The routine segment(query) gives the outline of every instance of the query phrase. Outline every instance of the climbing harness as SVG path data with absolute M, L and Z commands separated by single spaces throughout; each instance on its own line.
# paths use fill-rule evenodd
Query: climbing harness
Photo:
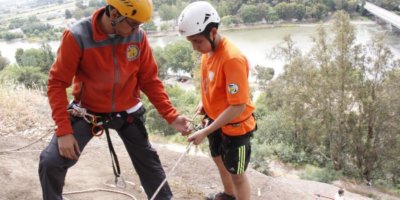
M 118 158 L 112 143 L 111 137 L 110 136 L 108 123 L 115 117 L 121 117 L 125 118 L 128 123 L 134 122 L 132 121 L 134 120 L 130 118 L 128 113 L 124 112 L 109 114 L 104 114 L 98 115 L 89 113 L 86 109 L 81 107 L 74 102 L 70 104 L 68 111 L 74 116 L 77 117 L 81 117 L 88 123 L 92 125 L 91 130 L 93 136 L 101 136 L 105 131 L 106 135 L 107 143 L 109 148 L 111 159 L 112 164 L 113 172 L 115 176 L 115 185 L 120 188 L 125 188 L 126 184 L 122 176 L 121 177 L 121 172 Z
M 111 139 L 109 132 L 109 130 L 108 123 L 104 121 L 106 123 L 103 123 L 103 130 L 105 130 L 107 141 L 110 153 L 112 164 L 113 171 L 115 176 L 115 185 L 118 187 L 122 188 L 126 188 L 126 184 L 122 176 L 121 177 L 121 172 L 119 163 L 118 158 L 115 152 Z
M 109 115 L 97 115 L 88 113 L 87 110 L 72 102 L 68 110 L 73 116 L 77 117 L 81 117 L 87 122 L 92 125 L 92 134 L 95 136 L 101 136 L 105 131 L 106 135 L 107 141 L 110 152 L 112 163 L 113 170 L 115 177 L 115 184 L 117 187 L 124 188 L 127 186 L 124 180 L 121 175 L 120 169 L 119 162 L 112 143 L 109 131 L 108 123 L 115 117 L 121 117 L 126 120 L 127 123 L 132 123 L 134 119 L 130 117 L 132 115 L 125 112 L 113 113 L 113 116 Z M 172 175 L 173 172 L 184 156 L 188 153 L 190 149 L 194 142 L 190 142 L 187 146 L 185 151 L 181 155 L 178 160 L 170 171 L 168 175 Z M 151 200 L 155 200 L 154 199 L 160 191 L 162 187 L 163 187 L 167 180 L 167 174 L 166 176 L 152 196 Z M 199 130 L 205 127 L 200 125 L 198 126 L 193 126 L 193 129 Z M 196 113 L 191 120 L 192 125 L 195 118 L 199 115 Z
M 103 123 L 98 121 L 98 116 L 88 113 L 86 108 L 81 107 L 75 103 L 71 103 L 71 104 L 69 107 L 68 112 L 72 114 L 73 116 L 78 117 L 82 117 L 87 123 L 92 124 L 92 129 L 91 129 L 93 137 L 94 136 L 101 136 L 104 132 Z

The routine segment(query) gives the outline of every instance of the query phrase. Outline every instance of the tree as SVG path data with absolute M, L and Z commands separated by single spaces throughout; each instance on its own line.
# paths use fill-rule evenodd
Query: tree
M 265 17 L 265 18 L 268 23 L 271 23 L 275 21 L 279 20 L 279 17 L 276 11 L 273 7 L 270 7 Z
M 398 160 L 393 157 L 400 150 L 399 121 L 400 104 L 398 92 L 400 76 L 400 61 L 394 61 L 389 48 L 383 45 L 382 38 L 376 37 L 369 45 L 359 45 L 355 43 L 354 27 L 350 24 L 349 15 L 343 11 L 334 14 L 335 21 L 332 26 L 333 40 L 329 39 L 326 28 L 320 27 L 317 36 L 314 40 L 315 45 L 309 53 L 303 57 L 301 53 L 294 53 L 294 46 L 289 39 L 277 50 L 286 60 L 285 72 L 267 85 L 265 100 L 257 102 L 265 104 L 262 112 L 267 114 L 277 112 L 283 114 L 280 116 L 290 128 L 284 131 L 279 139 L 294 156 L 280 155 L 285 160 L 300 163 L 317 163 L 323 167 L 331 164 L 335 170 L 342 171 L 345 175 L 356 176 L 370 180 L 371 178 L 385 180 L 390 176 L 393 183 L 399 183 Z M 262 132 L 269 132 L 268 128 Z M 274 141 L 274 137 L 267 140 Z
M 24 53 L 24 50 L 22 48 L 18 48 L 16 51 L 15 56 L 16 61 L 18 65 L 22 65 L 23 60 L 22 57 Z
M 283 44 L 278 45 L 274 47 L 271 54 L 266 56 L 269 56 L 275 59 L 280 58 L 288 62 L 291 62 L 293 58 L 297 57 L 297 56 L 301 55 L 301 50 L 296 47 L 295 46 L 295 42 L 292 40 L 290 35 L 285 35 L 283 41 L 284 39 Z
M 9 32 L 8 31 L 0 33 L 0 38 L 5 39 L 7 41 L 8 41 L 19 38 L 23 38 L 23 34 L 19 33 Z
M 147 31 L 145 32 L 153 32 L 157 31 L 157 27 L 154 22 L 155 21 L 151 21 L 149 22 L 148 22 L 143 25 L 143 29 Z
M 256 22 L 261 21 L 264 17 L 265 16 L 263 12 L 258 12 L 258 7 L 257 9 L 256 5 L 243 4 L 239 10 L 239 14 L 241 17 L 244 23 L 252 23 Z
M 286 20 L 290 19 L 291 16 L 289 7 L 288 3 L 284 2 L 278 4 L 274 7 L 276 12 L 280 19 L 282 19 Z
M 0 52 L 0 71 L 4 69 L 9 63 L 9 62 L 6 58 L 1 55 L 1 50 Z
M 65 19 L 69 19 L 72 18 L 72 14 L 70 10 L 68 9 L 66 9 L 65 12 Z
M 49 71 L 51 65 L 54 61 L 54 55 L 52 51 L 51 52 L 51 47 L 47 44 L 42 44 L 41 48 L 39 49 L 29 49 L 25 50 L 21 49 L 17 49 L 15 57 L 18 65 L 22 67 L 29 66 L 37 67 L 39 68 L 41 72 L 46 73 Z
M 168 73 L 168 68 L 166 64 L 167 62 L 164 56 L 163 55 L 163 48 L 157 46 L 153 51 L 155 58 L 156 61 L 158 66 L 158 75 L 161 80 L 163 80 L 167 77 Z
M 0 81 L 15 81 L 19 83 L 23 84 L 29 88 L 43 87 L 46 85 L 47 81 L 47 75 L 40 72 L 40 68 L 28 66 L 24 67 L 20 67 L 15 65 L 9 65 L 1 71 L 0 76 Z
M 313 4 L 310 9 L 310 11 L 309 13 L 310 17 L 315 19 L 320 20 L 326 15 L 328 10 L 327 6 L 321 3 L 316 3 L 318 4 Z
M 237 16 L 227 15 L 221 18 L 221 23 L 225 26 L 230 26 L 240 24 L 240 20 Z
M 47 74 L 49 72 L 50 68 L 53 63 L 55 59 L 55 56 L 49 44 L 45 43 L 42 43 L 41 48 L 40 47 L 41 54 L 40 58 L 41 60 L 38 67 L 40 68 L 40 71 Z
M 266 86 L 266 83 L 272 79 L 274 75 L 274 69 L 272 68 L 268 68 L 260 65 L 256 65 L 255 68 L 257 72 L 256 75 L 257 83 L 258 83 L 260 87 Z
M 298 3 L 292 3 L 288 5 L 292 6 L 291 7 L 292 12 L 293 10 L 293 18 L 295 18 L 299 20 L 303 20 L 301 19 L 305 18 L 306 14 L 306 9 L 305 5 Z
M 159 11 L 160 18 L 165 21 L 171 20 L 175 20 L 178 17 L 179 13 L 179 12 L 176 6 L 174 5 L 168 5 L 164 4 L 160 6 Z
M 197 66 L 193 63 L 197 63 L 198 56 L 194 56 L 191 54 L 195 54 L 197 53 L 192 50 L 191 44 L 184 40 L 180 40 L 172 44 L 167 45 L 164 49 L 164 58 L 169 69 L 176 73 L 180 73 L 183 72 L 188 73 L 192 75 L 192 71 L 195 66 Z
M 89 3 L 89 7 L 93 7 L 98 8 L 98 7 L 105 6 L 105 1 L 101 0 L 90 0 Z
M 193 115 L 193 110 L 198 103 L 200 97 L 197 92 L 191 91 L 186 91 L 182 89 L 176 85 L 167 85 L 166 90 L 173 105 L 179 105 L 179 112 L 188 115 Z M 164 136 L 168 136 L 173 135 L 177 133 L 175 129 L 171 126 L 168 126 L 167 122 L 162 118 L 154 107 L 154 106 L 149 103 L 148 102 L 147 98 L 144 98 L 144 103 L 148 110 L 146 116 L 146 126 L 148 126 L 150 132 L 157 134 L 160 134 Z

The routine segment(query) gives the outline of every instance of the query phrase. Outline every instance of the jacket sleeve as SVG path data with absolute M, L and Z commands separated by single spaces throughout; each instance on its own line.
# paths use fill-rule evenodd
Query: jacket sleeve
M 158 68 L 156 63 L 151 49 L 146 36 L 143 31 L 143 39 L 140 45 L 140 61 L 141 63 L 138 76 L 138 81 L 141 91 L 143 91 L 158 111 L 169 124 L 171 124 L 179 114 L 173 106 L 169 98 L 161 81 L 158 76 Z
M 73 78 L 75 74 L 78 67 L 81 53 L 81 49 L 74 38 L 72 34 L 69 30 L 65 30 L 63 34 L 61 41 L 60 46 L 57 52 L 57 56 L 55 61 L 51 67 L 49 74 L 48 85 L 48 91 L 47 91 L 49 103 L 52 111 L 52 117 L 55 122 L 56 126 L 56 135 L 61 136 L 73 133 L 72 127 L 70 121 L 69 115 L 67 111 L 68 102 L 66 89 L 71 86 Z

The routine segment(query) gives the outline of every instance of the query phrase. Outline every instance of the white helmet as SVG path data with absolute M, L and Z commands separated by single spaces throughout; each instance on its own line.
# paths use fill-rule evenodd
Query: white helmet
M 183 10 L 178 19 L 178 26 L 180 35 L 185 36 L 190 36 L 201 33 L 205 30 L 206 26 L 211 23 L 220 23 L 220 18 L 217 12 L 213 6 L 209 3 L 204 1 L 197 1 L 199 2 L 194 2 L 190 4 Z

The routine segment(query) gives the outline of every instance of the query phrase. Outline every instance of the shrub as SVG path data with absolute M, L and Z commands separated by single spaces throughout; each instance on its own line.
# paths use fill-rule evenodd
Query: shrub
M 320 168 L 310 165 L 306 165 L 305 170 L 304 172 L 300 174 L 300 177 L 303 179 L 312 180 L 326 183 L 330 183 L 340 178 L 341 174 L 341 172 L 339 171 L 335 171 L 332 167 Z
M 0 81 L 15 81 L 24 85 L 29 88 L 33 88 L 40 87 L 44 88 L 46 85 L 48 76 L 40 71 L 40 68 L 36 67 L 19 67 L 15 65 L 9 65 L 1 71 L 0 76 Z

